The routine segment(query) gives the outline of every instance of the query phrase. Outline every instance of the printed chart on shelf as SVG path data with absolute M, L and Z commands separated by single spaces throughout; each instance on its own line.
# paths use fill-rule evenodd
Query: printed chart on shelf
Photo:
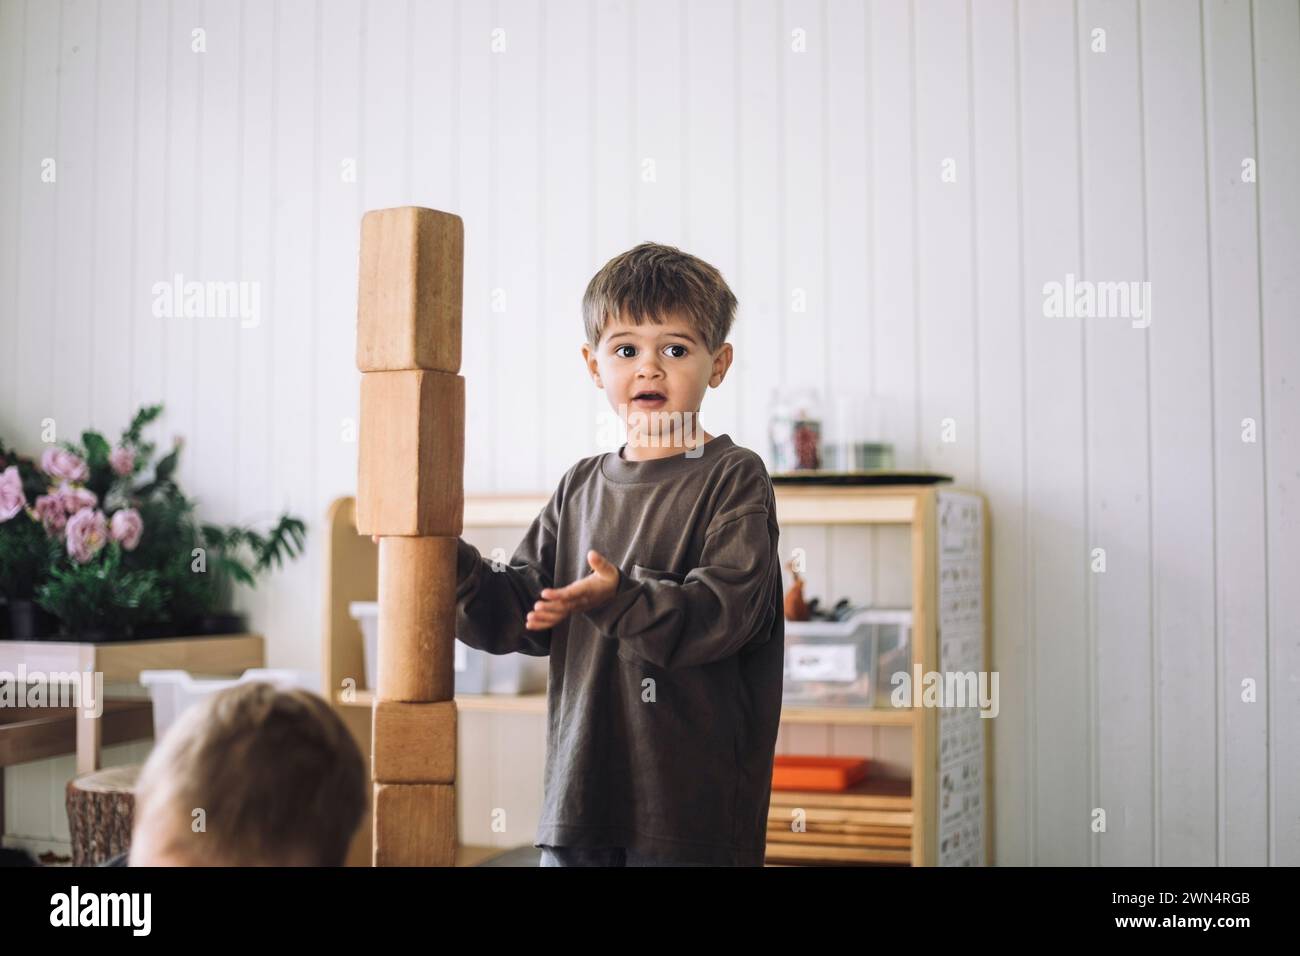
M 939 671 L 944 675 L 984 673 L 983 550 L 983 505 L 979 496 L 943 490 L 936 495 L 939 532 L 938 574 L 939 578 Z M 963 707 L 943 707 L 939 712 L 938 866 L 984 866 L 984 767 L 985 763 L 984 724 L 976 698 Z

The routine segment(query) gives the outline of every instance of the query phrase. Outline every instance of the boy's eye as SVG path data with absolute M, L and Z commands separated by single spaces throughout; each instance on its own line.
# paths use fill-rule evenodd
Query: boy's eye
M 674 344 L 664 347 L 667 349 L 682 349 L 681 353 L 672 356 L 678 358 L 684 357 L 687 351 L 687 347 L 679 344 Z M 622 350 L 627 349 L 635 350 L 635 346 L 626 345 L 615 347 L 615 354 L 620 357 L 633 357 L 630 355 L 624 355 Z

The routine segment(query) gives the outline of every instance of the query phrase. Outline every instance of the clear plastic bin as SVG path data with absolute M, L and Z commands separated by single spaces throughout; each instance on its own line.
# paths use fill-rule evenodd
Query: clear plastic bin
M 885 708 L 892 707 L 891 696 L 895 689 L 892 679 L 895 674 L 901 672 L 912 677 L 912 650 L 911 643 L 912 613 L 910 608 L 890 609 L 864 609 L 860 618 L 868 623 L 875 633 L 875 693 L 873 706 Z M 911 706 L 910 697 L 904 706 Z
M 862 610 L 846 621 L 785 622 L 785 660 L 783 678 L 783 704 L 790 706 L 890 707 L 891 679 L 896 670 L 910 671 L 911 609 L 873 609 Z
M 285 688 L 301 688 L 318 694 L 320 690 L 320 676 L 315 672 L 256 668 L 246 670 L 239 678 L 213 678 L 197 677 L 184 670 L 145 670 L 140 672 L 139 683 L 148 688 L 152 702 L 155 741 L 160 740 L 182 712 L 213 693 L 239 684 L 258 681 L 266 681 Z
M 455 692 L 459 694 L 487 694 L 516 695 L 545 690 L 548 670 L 547 659 L 518 654 L 493 655 L 455 640 L 453 659 Z M 374 689 L 377 680 L 378 632 L 378 602 L 350 602 L 349 612 L 361 625 L 364 641 L 364 662 L 367 687 Z
M 549 668 L 549 658 L 532 656 L 519 653 L 502 655 L 484 655 L 487 659 L 487 694 L 516 695 L 542 692 L 546 690 Z M 457 640 L 458 646 L 466 646 Z

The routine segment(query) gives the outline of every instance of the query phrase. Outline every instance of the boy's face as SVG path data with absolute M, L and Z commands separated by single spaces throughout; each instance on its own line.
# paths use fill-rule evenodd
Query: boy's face
M 595 351 L 584 342 L 583 357 L 596 385 L 603 389 L 611 405 L 629 430 L 629 444 L 638 444 L 635 436 L 668 435 L 670 429 L 679 444 L 682 426 L 692 435 L 703 431 L 696 419 L 707 387 L 720 385 L 732 360 L 732 346 L 727 342 L 710 355 L 699 333 L 677 315 L 671 315 L 661 324 L 649 323 L 639 326 L 621 322 L 608 322 Z M 659 400 L 639 398 L 643 393 L 659 393 Z

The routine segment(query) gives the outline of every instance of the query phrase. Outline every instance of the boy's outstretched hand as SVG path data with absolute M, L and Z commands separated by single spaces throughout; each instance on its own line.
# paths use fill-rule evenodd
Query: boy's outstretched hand
M 561 589 L 546 588 L 541 591 L 541 598 L 526 618 L 526 629 L 543 630 L 552 627 L 569 615 L 602 605 L 611 599 L 617 591 L 620 575 L 619 569 L 594 550 L 590 550 L 586 556 L 594 573 Z

